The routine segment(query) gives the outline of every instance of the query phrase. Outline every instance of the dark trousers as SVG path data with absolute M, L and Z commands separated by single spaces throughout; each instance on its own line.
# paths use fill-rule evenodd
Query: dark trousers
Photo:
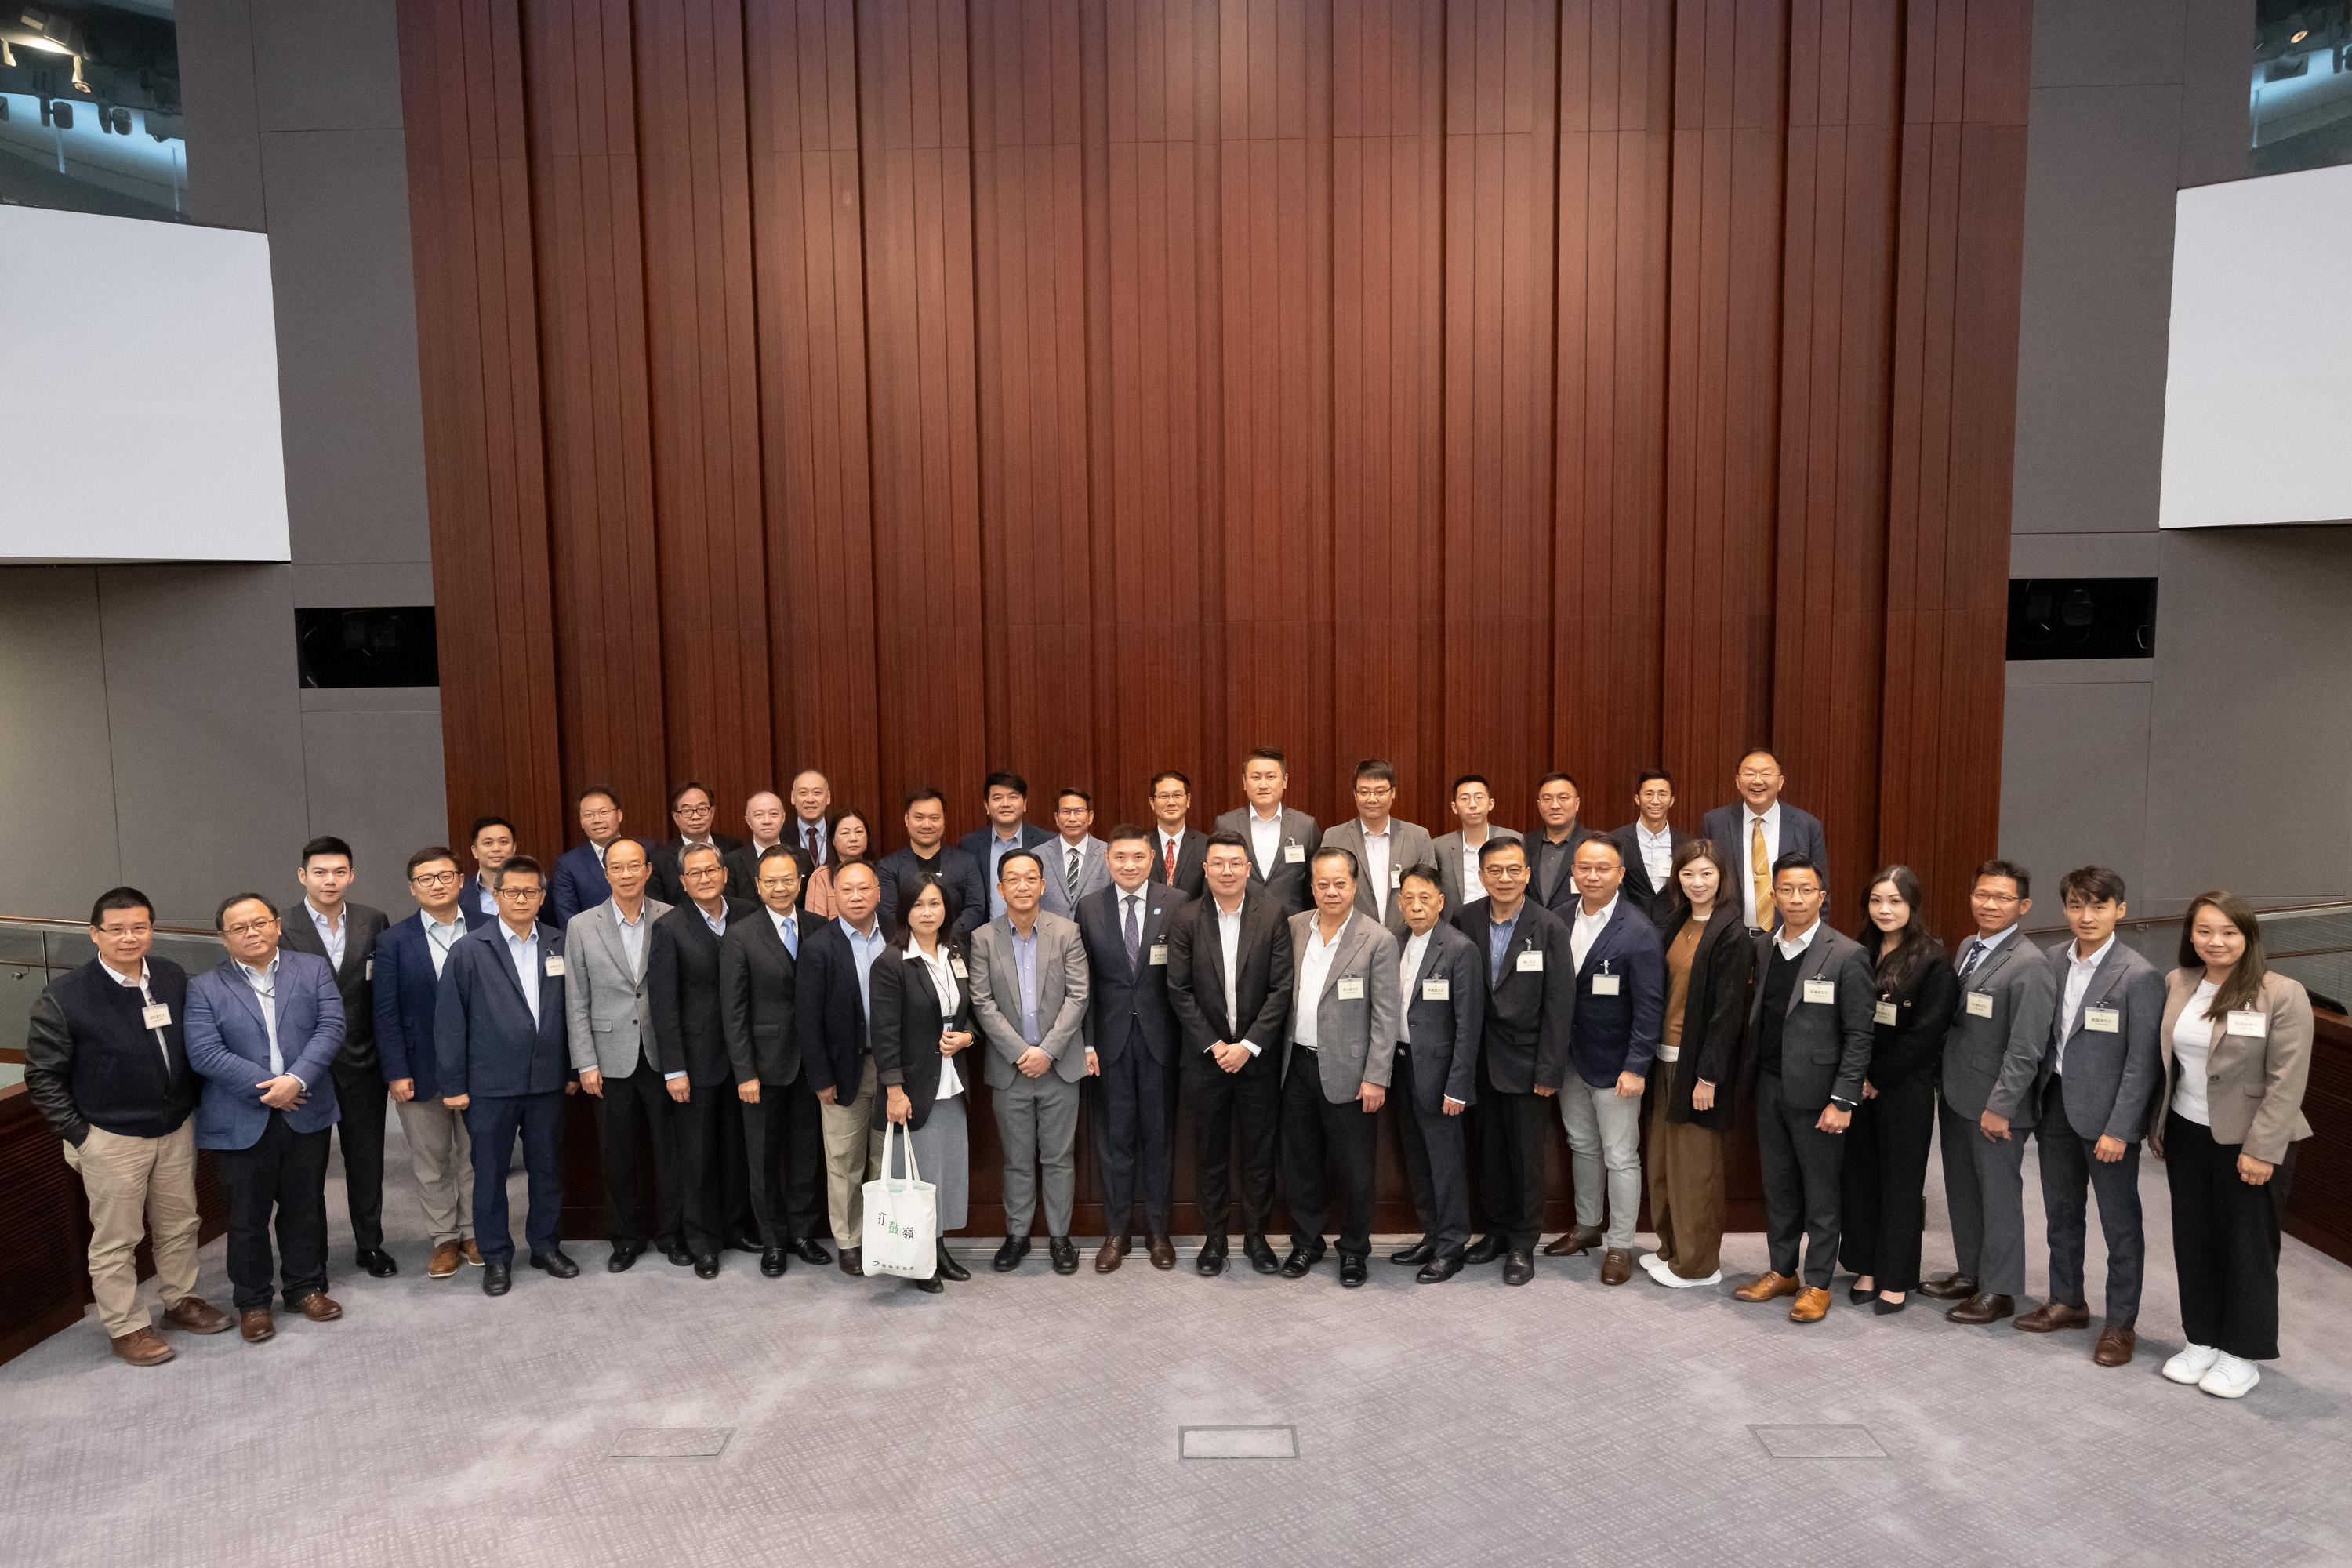
M 2277 1265 L 2280 1250 L 2280 1216 L 2286 1204 L 2294 1158 L 2293 1146 L 2263 1185 L 2249 1185 L 2239 1175 L 2236 1163 L 2243 1145 L 2217 1143 L 2207 1127 L 2168 1113 L 2163 1150 L 2172 1207 L 2172 1234 L 2184 1334 L 2190 1343 L 2210 1346 L 2251 1362 L 2277 1358 Z
M 1285 1195 L 1291 1217 L 1294 1247 L 1319 1244 L 1326 1229 L 1326 1167 L 1337 1169 L 1344 1211 L 1337 1239 L 1339 1253 L 1361 1257 L 1369 1253 L 1380 1119 L 1353 1099 L 1333 1103 L 1323 1090 L 1316 1052 L 1294 1045 L 1282 1100 L 1281 1149 Z
M 1830 1285 L 1838 1252 L 1841 1224 L 1841 1175 L 1848 1133 L 1827 1133 L 1817 1129 L 1820 1109 L 1802 1110 L 1788 1104 L 1780 1074 L 1761 1071 L 1757 1074 L 1757 1116 L 1770 1269 L 1784 1276 L 1798 1277 L 1801 1237 L 1804 1241 L 1802 1279 L 1806 1285 L 1825 1289 Z
M 596 1108 L 601 1162 L 608 1218 L 608 1235 L 614 1246 L 642 1247 L 651 1239 L 665 1250 L 682 1240 L 681 1188 L 676 1143 L 677 1109 L 669 1099 L 662 1074 L 642 1055 L 635 1071 L 623 1078 L 604 1077 Z M 646 1215 L 642 1202 L 641 1159 L 645 1145 L 651 1147 L 656 1200 L 654 1215 Z
M 1237 1072 L 1226 1073 L 1205 1050 L 1188 1050 L 1183 1059 L 1183 1093 L 1193 1112 L 1196 1152 L 1196 1196 L 1205 1242 L 1222 1241 L 1227 1237 L 1233 1150 L 1238 1141 L 1241 1170 L 1240 1200 L 1245 1236 L 1262 1236 L 1273 1204 L 1281 1093 L 1277 1048 L 1261 1053 Z
M 348 1208 L 355 1245 L 360 1250 L 380 1248 L 383 1241 L 382 1213 L 383 1175 L 389 1093 L 379 1067 L 351 1070 L 339 1064 L 331 1068 L 341 1115 L 334 1132 L 342 1156 Z
M 1482 1084 L 1476 1109 L 1481 1140 L 1482 1193 L 1487 1232 L 1502 1236 L 1509 1250 L 1531 1250 L 1540 1238 L 1546 1188 L 1546 1157 L 1553 1123 L 1552 1100 L 1530 1093 L 1517 1094 L 1498 1089 L 1489 1079 Z
M 527 1178 L 528 1211 L 526 1236 L 530 1252 L 535 1256 L 557 1249 L 562 1194 L 559 1161 L 565 1095 L 557 1090 L 520 1096 L 472 1097 L 466 1112 L 474 1169 L 474 1217 L 477 1244 L 486 1264 L 511 1262 L 515 1250 L 509 1213 L 507 1176 L 518 1133 L 520 1137 Z
M 681 1182 L 683 1233 L 688 1249 L 698 1256 L 716 1256 L 738 1232 L 740 1208 L 748 1205 L 748 1168 L 745 1153 L 745 1131 L 737 1090 L 733 1082 L 723 1079 L 709 1085 L 693 1084 L 688 1103 L 676 1108 L 677 1158 Z
M 213 1151 L 215 1164 L 227 1202 L 226 1260 L 235 1305 L 240 1311 L 271 1305 L 273 1261 L 271 1232 L 274 1215 L 278 1266 L 288 1307 L 327 1287 L 328 1242 L 324 1187 L 330 1151 L 329 1129 L 297 1134 L 287 1126 L 282 1112 L 271 1111 L 262 1134 L 247 1149 Z
M 760 1103 L 740 1105 L 752 1221 L 764 1246 L 779 1248 L 793 1241 L 821 1239 L 830 1235 L 825 1202 L 824 1161 L 820 1108 L 804 1075 L 787 1084 L 761 1083 Z
M 1948 1104 L 1938 1105 L 1941 1154 L 1958 1274 L 1977 1282 L 1982 1293 L 2015 1297 L 2024 1294 L 2026 1241 L 2022 1201 L 2022 1157 L 2031 1129 L 2014 1130 L 2008 1140 L 1987 1140 L 1978 1120 L 1962 1117 Z
M 1175 1084 L 1167 1064 L 1157 1061 L 1132 1037 L 1114 1059 L 1104 1061 L 1094 1097 L 1096 1139 L 1108 1237 L 1128 1236 L 1139 1185 L 1147 1236 L 1167 1236 L 1171 1226 Z
M 2104 1314 L 2109 1326 L 2134 1326 L 2140 1299 L 2146 1257 L 2138 1181 L 2141 1143 L 2129 1142 L 2121 1160 L 2105 1163 L 2093 1156 L 2096 1141 L 2075 1134 L 2064 1111 L 2063 1074 L 2053 1074 L 2048 1085 L 2036 1131 L 2050 1259 L 2050 1298 L 2069 1306 L 2087 1306 L 2084 1285 L 2088 1195 L 2095 1190 L 2108 1256 Z
M 1425 1237 L 1441 1257 L 1460 1253 L 1469 1238 L 1468 1190 L 1462 1115 L 1445 1116 L 1441 1110 L 1420 1111 L 1415 1065 L 1407 1047 L 1401 1045 L 1395 1057 L 1389 1100 L 1398 1107 L 1405 1163 L 1418 1217 Z
M 1877 1087 L 1877 1094 L 1857 1107 L 1845 1138 L 1842 1175 L 1842 1261 L 1851 1273 L 1872 1276 L 1881 1290 L 1907 1291 L 1918 1286 L 1925 1214 L 1924 1184 L 1933 1140 L 1937 1096 L 1933 1074 L 1914 1074 Z

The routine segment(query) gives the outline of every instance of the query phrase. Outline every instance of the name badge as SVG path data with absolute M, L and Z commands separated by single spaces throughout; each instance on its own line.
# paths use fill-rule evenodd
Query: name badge
M 1169 948 L 1166 942 L 1157 942 L 1150 947 L 1148 963 L 1156 966 L 1164 966 L 1169 961 Z
M 2118 1033 L 2120 1028 L 2120 1011 L 2113 1007 L 2092 1006 L 2085 1008 L 2083 1021 L 2087 1031 L 2111 1034 Z
M 1350 978 L 1339 979 L 1336 985 L 1337 998 L 1343 1001 L 1362 999 L 1364 995 L 1364 984 L 1361 978 Z
M 1892 1025 L 1897 1022 L 1899 1015 L 1898 1004 L 1889 1000 L 1882 999 L 1875 1005 L 1874 1013 L 1874 1023 L 1880 1025 Z
M 1391 890 L 1400 889 L 1403 872 L 1403 868 L 1400 867 L 1392 867 L 1390 872 L 1389 884 Z
M 1833 1004 L 1835 1000 L 1835 985 L 1833 981 L 1824 978 L 1807 979 L 1803 984 L 1802 1001 L 1809 1004 Z
M 552 977 L 562 977 L 565 973 L 565 963 L 562 955 L 549 955 L 544 962 L 544 970 L 546 974 Z
M 2231 1036 L 2241 1036 L 2260 1038 L 2266 1035 L 2266 1015 L 2260 1009 L 2233 1009 L 2227 1014 L 2226 1033 Z
M 172 1021 L 169 1005 L 158 1003 L 142 1006 L 142 1026 L 149 1028 L 162 1028 L 170 1026 Z
M 373 959 L 370 957 L 363 962 L 363 979 L 372 982 Z
M 1294 840 L 1287 843 L 1284 850 L 1284 861 L 1287 864 L 1303 864 L 1307 858 L 1304 847 Z
M 962 959 L 951 954 L 950 958 L 950 965 L 952 975 L 960 979 L 968 979 L 967 966 Z
M 1992 1017 L 1994 1011 L 1994 1001 L 1990 994 L 1980 990 L 1973 990 L 1967 993 L 1965 999 L 1966 1011 L 1969 1016 L 1988 1018 Z
M 1612 973 L 1602 973 L 1592 976 L 1592 994 L 1597 996 L 1617 996 L 1621 990 L 1621 977 Z
M 1541 973 L 1544 969 L 1544 955 L 1540 951 L 1524 950 L 1517 956 L 1516 970 L 1520 973 Z
M 1423 983 L 1423 997 L 1429 1001 L 1450 1001 L 1450 980 L 1443 978 L 1429 978 Z

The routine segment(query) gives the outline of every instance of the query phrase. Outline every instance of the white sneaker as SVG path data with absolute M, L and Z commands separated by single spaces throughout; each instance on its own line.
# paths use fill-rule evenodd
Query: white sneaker
M 1637 1261 L 1643 1268 L 1654 1274 L 1666 1266 L 1660 1253 L 1649 1250 L 1639 1255 Z
M 2196 1385 L 2215 1364 L 2221 1354 L 2217 1348 L 2190 1343 L 2163 1364 L 2162 1373 L 2167 1379 L 2182 1385 Z
M 2200 1379 L 2199 1386 L 2202 1391 L 2219 1397 L 2233 1399 L 2242 1397 L 2260 1382 L 2260 1369 L 2254 1363 L 2217 1352 L 2215 1364 Z
M 1669 1268 L 1661 1268 L 1653 1271 L 1653 1278 L 1661 1285 L 1670 1289 L 1690 1289 L 1714 1285 L 1720 1282 L 1723 1274 L 1719 1268 L 1706 1277 L 1698 1279 L 1686 1279 L 1676 1274 Z

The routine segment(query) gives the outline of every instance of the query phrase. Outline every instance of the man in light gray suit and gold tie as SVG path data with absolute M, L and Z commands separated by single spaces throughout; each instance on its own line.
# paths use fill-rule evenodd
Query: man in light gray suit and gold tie
M 606 1268 L 615 1273 L 627 1270 L 655 1240 L 674 1264 L 689 1263 L 682 1236 L 682 1191 L 675 1148 L 676 1111 L 649 1051 L 650 1002 L 645 975 L 652 926 L 673 907 L 646 895 L 652 870 L 648 851 L 638 840 L 616 837 L 606 848 L 604 868 L 611 897 L 572 916 L 565 927 L 565 948 L 570 968 L 565 994 L 569 1057 L 584 1092 L 595 1099 L 612 1251 Z M 641 1126 L 652 1145 L 658 1209 L 650 1221 L 640 1210 L 638 1156 Z
M 1322 844 L 1345 848 L 1355 858 L 1358 872 L 1355 906 L 1401 939 L 1406 925 L 1395 895 L 1405 868 L 1426 862 L 1434 851 L 1426 828 L 1391 816 L 1398 788 L 1394 766 L 1380 759 L 1369 759 L 1357 763 L 1352 787 L 1359 816 L 1326 832 Z
M 969 964 L 973 1016 L 986 1042 L 984 1068 L 1003 1149 L 1003 1196 L 1008 1233 L 992 1263 L 999 1272 L 1010 1272 L 1027 1255 L 1037 1198 L 1037 1173 L 1042 1164 L 1051 1263 L 1057 1274 L 1075 1274 L 1079 1258 L 1069 1231 L 1075 1192 L 1075 1139 L 1081 1101 L 1080 1081 L 1094 1069 L 1094 1055 L 1079 1039 L 1087 1012 L 1089 975 L 1079 930 L 1074 921 L 1040 909 L 1045 869 L 1036 849 L 1014 849 L 998 860 L 998 889 L 1006 911 L 972 932 Z
M 1310 866 L 1314 908 L 1290 918 L 1294 985 L 1283 1067 L 1282 1136 L 1285 1197 L 1292 1217 L 1293 1248 L 1281 1271 L 1286 1279 L 1302 1279 L 1323 1258 L 1326 1159 L 1339 1169 L 1346 1209 L 1338 1240 L 1342 1286 L 1352 1289 L 1365 1282 L 1370 1247 L 1378 1129 L 1402 1023 L 1399 946 L 1393 935 L 1358 906 L 1359 871 L 1352 851 L 1327 844 L 1316 852 Z
M 1058 792 L 1055 814 L 1057 837 L 1035 847 L 1046 868 L 1040 906 L 1049 912 L 1075 921 L 1077 900 L 1110 884 L 1106 843 L 1090 832 L 1096 813 L 1089 793 L 1072 787 Z

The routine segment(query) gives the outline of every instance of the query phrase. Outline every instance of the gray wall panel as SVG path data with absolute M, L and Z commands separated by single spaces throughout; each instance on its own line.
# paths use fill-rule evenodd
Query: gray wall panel
M 335 834 L 352 844 L 360 879 L 355 897 L 390 911 L 404 913 L 415 908 L 404 886 L 403 865 L 415 849 L 443 840 L 446 834 L 440 718 L 437 700 L 393 710 L 320 711 L 306 703 L 302 721 L 310 826 L 315 834 Z
M 2053 896 L 2057 878 L 2074 866 L 2099 862 L 2120 871 L 2136 895 L 2140 891 L 2147 832 L 2149 721 L 2152 687 L 2146 683 L 2021 684 L 2011 679 L 2006 694 L 2000 853 L 2027 868 Z M 2046 901 L 2031 919 L 2035 926 L 2057 923 L 2059 913 Z
M 86 911 L 94 895 L 122 879 L 116 843 L 116 817 L 103 648 L 100 630 L 96 569 L 85 567 L 0 567 L 0 914 L 41 916 Z M 0 1034 L 0 1045 L 22 1043 Z
M 259 128 L 263 132 L 399 128 L 403 122 L 397 69 L 396 10 L 393 0 L 250 0 Z
M 2032 67 L 2033 87 L 2176 83 L 2181 80 L 2183 39 L 2189 0 L 2036 0 Z M 2251 0 L 2238 0 L 2242 8 L 2250 8 Z
M 205 225 L 258 231 L 268 226 L 257 132 L 252 30 L 248 0 L 186 0 L 175 9 L 187 145 L 190 218 Z

